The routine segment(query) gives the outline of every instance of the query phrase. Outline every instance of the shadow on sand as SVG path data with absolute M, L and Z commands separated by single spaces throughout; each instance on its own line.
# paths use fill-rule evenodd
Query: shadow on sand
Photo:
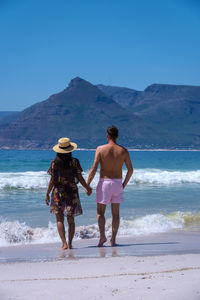
M 160 245 L 168 245 L 179 244 L 179 242 L 164 242 L 160 243 L 160 242 L 158 243 L 146 243 L 134 244 L 136 243 L 128 244 L 117 244 L 114 246 L 107 245 L 103 245 L 104 249 L 106 247 L 112 248 L 111 247 L 113 248 L 114 247 L 124 247 L 139 246 Z M 100 248 L 96 245 L 94 246 L 89 246 L 83 248 Z

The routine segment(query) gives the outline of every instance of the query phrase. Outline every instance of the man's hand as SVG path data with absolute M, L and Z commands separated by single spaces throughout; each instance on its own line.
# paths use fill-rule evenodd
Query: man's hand
M 125 163 L 127 170 L 128 170 L 125 178 L 123 184 L 123 189 L 125 188 L 131 177 L 133 173 L 133 168 L 129 153 L 128 152 L 127 150 L 126 152 L 126 156 Z
M 46 196 L 45 201 L 47 206 L 49 206 L 49 203 L 50 199 L 49 194 L 46 194 Z

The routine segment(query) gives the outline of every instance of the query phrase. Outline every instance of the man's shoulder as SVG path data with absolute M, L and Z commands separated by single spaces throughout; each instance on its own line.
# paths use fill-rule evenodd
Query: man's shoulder
M 96 151 L 100 151 L 108 147 L 108 144 L 103 144 L 105 145 L 101 145 L 96 148 Z
M 96 148 L 96 150 L 100 151 L 101 150 L 112 147 L 108 144 L 103 144 L 105 145 L 101 145 Z M 123 151 L 128 152 L 128 151 L 124 146 L 117 144 L 116 143 L 114 147 L 118 147 L 119 148 Z
M 124 153 L 128 153 L 128 151 L 124 146 L 117 144 L 118 147 L 119 145 L 120 150 Z

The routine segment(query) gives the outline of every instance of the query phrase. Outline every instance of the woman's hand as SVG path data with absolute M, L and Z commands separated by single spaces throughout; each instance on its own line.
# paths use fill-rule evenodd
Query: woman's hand
M 46 196 L 45 201 L 47 206 L 49 206 L 49 203 L 50 199 L 49 194 L 46 194 Z
M 51 191 L 54 185 L 53 177 L 51 175 L 51 179 L 50 179 L 46 194 L 45 201 L 47 206 L 49 206 L 50 199 L 49 194 Z

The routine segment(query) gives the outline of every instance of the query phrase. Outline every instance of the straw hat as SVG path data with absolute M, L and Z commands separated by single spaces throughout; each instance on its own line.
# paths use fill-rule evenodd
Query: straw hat
M 56 144 L 53 148 L 54 151 L 58 153 L 68 153 L 73 151 L 76 150 L 77 146 L 77 144 L 72 142 L 70 142 L 70 139 L 66 137 L 65 137 L 58 139 L 58 144 Z

